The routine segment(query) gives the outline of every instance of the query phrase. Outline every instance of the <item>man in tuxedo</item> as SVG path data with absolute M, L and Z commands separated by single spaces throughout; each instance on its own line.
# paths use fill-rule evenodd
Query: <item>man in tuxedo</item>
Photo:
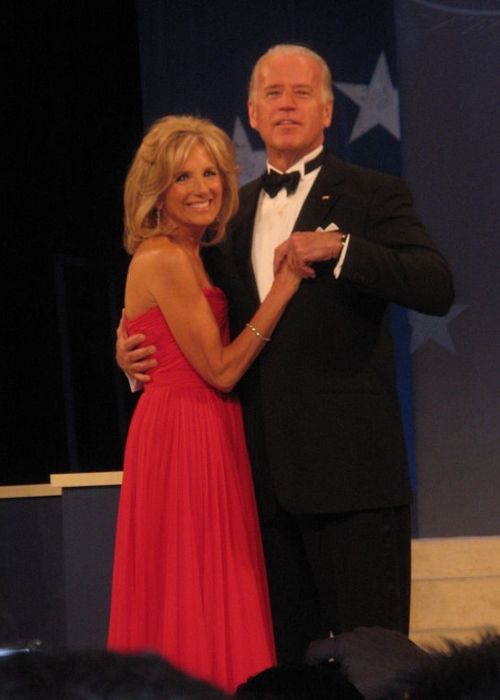
M 216 283 L 224 288 L 229 299 L 232 331 L 238 334 L 252 315 L 272 282 L 273 268 L 285 255 L 304 279 L 263 351 L 239 385 L 261 522 L 279 661 L 301 660 L 310 640 L 371 624 L 408 632 L 410 576 L 410 488 L 387 309 L 391 301 L 426 314 L 446 314 L 454 297 L 450 271 L 413 211 L 411 194 L 398 178 L 346 164 L 324 150 L 324 130 L 330 125 L 334 108 L 330 69 L 319 55 L 301 46 L 281 45 L 271 49 L 258 60 L 251 77 L 248 107 L 250 124 L 264 140 L 268 156 L 267 175 L 242 187 L 240 209 L 231 226 L 223 253 L 207 248 L 206 262 Z M 136 350 L 137 340 L 118 333 L 117 358 L 120 366 L 140 379 L 149 365 L 148 348 Z

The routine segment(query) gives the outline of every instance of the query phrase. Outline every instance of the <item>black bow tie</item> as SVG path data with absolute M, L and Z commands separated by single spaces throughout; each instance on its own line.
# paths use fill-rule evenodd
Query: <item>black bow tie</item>
M 288 173 L 281 174 L 275 171 L 271 171 L 261 175 L 262 187 L 271 198 L 274 198 L 283 187 L 285 187 L 288 195 L 294 192 L 297 188 L 300 178 L 300 171 L 295 171 Z
M 294 171 L 287 173 L 281 174 L 273 170 L 265 173 L 261 176 L 261 181 L 262 187 L 271 198 L 274 198 L 281 189 L 285 187 L 288 195 L 296 191 L 300 178 L 300 171 Z M 310 161 L 307 162 L 304 167 L 305 175 L 323 164 L 326 155 L 325 149 L 320 154 Z

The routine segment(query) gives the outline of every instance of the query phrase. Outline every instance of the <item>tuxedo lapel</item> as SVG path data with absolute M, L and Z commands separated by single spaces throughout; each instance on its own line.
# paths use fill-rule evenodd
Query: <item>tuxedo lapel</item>
M 245 186 L 240 192 L 240 208 L 231 226 L 231 248 L 234 262 L 239 275 L 256 306 L 259 304 L 259 297 L 251 260 L 253 230 L 258 199 L 260 191 L 260 180 L 256 180 Z
M 333 221 L 334 210 L 341 197 L 339 186 L 343 178 L 340 164 L 333 155 L 329 154 L 309 194 L 304 203 L 292 231 L 313 231 L 319 226 L 326 226 Z

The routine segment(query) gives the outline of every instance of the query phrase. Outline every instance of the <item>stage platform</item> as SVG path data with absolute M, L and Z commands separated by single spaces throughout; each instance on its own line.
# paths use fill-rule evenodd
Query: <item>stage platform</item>
M 108 620 L 115 523 L 122 472 L 112 471 L 71 474 L 52 474 L 50 484 L 0 487 L 0 627 L 4 640 L 39 637 L 51 649 L 104 648 Z M 468 641 L 475 639 L 486 630 L 500 632 L 500 535 L 487 537 L 463 537 L 412 540 L 412 591 L 410 636 L 417 643 L 427 647 L 440 647 L 445 639 Z

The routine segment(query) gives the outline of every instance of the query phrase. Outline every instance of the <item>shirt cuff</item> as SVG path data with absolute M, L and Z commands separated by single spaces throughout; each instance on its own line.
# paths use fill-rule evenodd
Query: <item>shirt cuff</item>
M 129 383 L 130 389 L 132 393 L 135 393 L 143 389 L 143 383 L 136 380 L 132 377 L 130 375 L 126 374 L 127 379 Z
M 344 245 L 342 246 L 341 253 L 339 257 L 336 265 L 333 272 L 333 276 L 337 279 L 340 277 L 343 265 L 349 244 L 350 238 L 350 234 L 348 234 L 345 241 Z

